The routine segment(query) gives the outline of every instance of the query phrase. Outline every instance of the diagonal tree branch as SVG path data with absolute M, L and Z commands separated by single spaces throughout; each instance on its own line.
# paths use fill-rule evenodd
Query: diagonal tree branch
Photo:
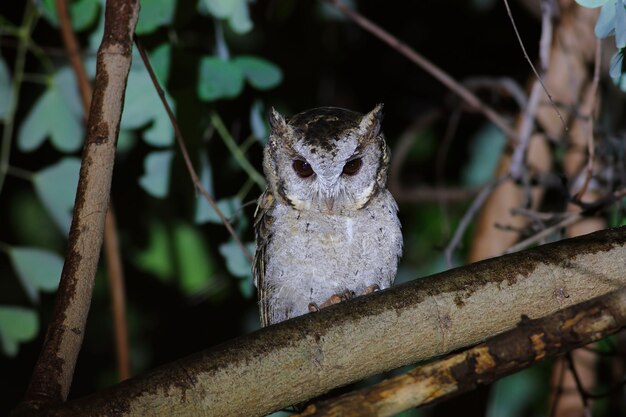
M 118 374 L 121 381 L 130 378 L 130 363 L 129 354 L 124 285 L 124 274 L 113 205 L 111 201 L 106 216 L 104 234 L 104 251 L 107 268 L 107 275 L 110 291 L 115 339 L 115 345 L 118 363 Z M 69 12 L 66 0 L 55 0 L 59 21 L 59 25 L 68 58 L 78 81 L 78 85 L 84 112 L 86 119 L 89 112 L 93 90 L 82 61 L 76 36 L 72 28 Z
M 306 410 L 294 417 L 382 417 L 395 415 L 408 409 L 447 399 L 490 383 L 526 368 L 540 361 L 551 358 L 600 339 L 616 332 L 626 326 L 626 289 L 624 288 L 590 301 L 575 305 L 552 315 L 536 320 L 522 319 L 516 328 L 469 349 L 416 368 L 406 373 L 383 381 L 372 386 L 308 406 Z
M 159 368 L 147 375 L 131 379 L 100 393 L 48 409 L 45 415 L 60 416 L 80 415 L 101 416 L 170 415 L 259 416 L 314 397 L 331 389 L 375 374 L 481 342 L 489 337 L 516 327 L 522 315 L 537 319 L 626 286 L 626 227 L 604 231 L 469 265 L 329 307 L 320 311 L 277 324 Z
M 70 389 L 77 357 L 82 343 L 103 236 L 105 217 L 107 211 L 116 145 L 127 78 L 131 62 L 132 36 L 139 12 L 139 0 L 107 0 L 105 14 L 105 26 L 103 40 L 98 53 L 95 86 L 87 127 L 87 137 L 83 152 L 80 175 L 66 258 L 56 298 L 53 314 L 39 358 L 36 365 L 21 410 L 25 412 L 65 401 Z

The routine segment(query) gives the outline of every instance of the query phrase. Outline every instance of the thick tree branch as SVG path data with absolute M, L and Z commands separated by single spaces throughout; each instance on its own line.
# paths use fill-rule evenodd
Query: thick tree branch
M 105 218 L 109 201 L 109 194 L 117 139 L 127 78 L 131 60 L 132 36 L 139 12 L 139 0 L 107 0 L 105 15 L 105 29 L 102 43 L 98 52 L 95 88 L 87 126 L 87 137 L 84 149 L 67 254 L 57 295 L 52 319 L 22 407 L 24 412 L 65 401 L 69 391 L 78 354 L 82 343 L 102 241 Z
M 133 415 L 201 415 L 224 416 L 241 415 L 258 416 L 311 398 L 331 389 L 375 374 L 481 342 L 491 336 L 515 328 L 523 315 L 535 320 L 626 286 L 626 227 L 600 232 L 469 265 L 323 309 L 320 313 L 310 314 L 280 323 L 162 367 L 144 376 L 131 379 L 100 393 L 46 410 L 47 416 L 86 415 L 128 416 Z
M 516 328 L 460 353 L 454 354 L 441 360 L 418 367 L 407 373 L 391 378 L 369 387 L 343 395 L 337 398 L 310 405 L 298 417 L 358 417 L 378 417 L 391 416 L 411 408 L 446 399 L 474 389 L 481 385 L 489 384 L 499 379 L 528 367 L 539 361 L 554 357 L 617 332 L 626 325 L 626 288 L 615 291 L 590 301 L 579 304 L 537 320 L 522 319 Z

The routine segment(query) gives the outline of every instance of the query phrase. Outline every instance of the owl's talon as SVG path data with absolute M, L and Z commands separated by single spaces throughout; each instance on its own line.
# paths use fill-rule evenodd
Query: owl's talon
M 374 284 L 369 286 L 364 290 L 363 295 L 365 295 L 380 291 L 381 290 L 378 284 Z
M 316 304 L 318 303 L 311 302 L 310 304 L 309 302 L 308 308 L 309 312 L 318 312 L 320 311 L 320 307 Z
M 337 304 L 343 301 L 342 297 L 340 295 L 336 294 L 333 294 L 329 299 L 322 303 L 322 304 L 318 307 L 323 308 L 327 307 L 331 305 Z

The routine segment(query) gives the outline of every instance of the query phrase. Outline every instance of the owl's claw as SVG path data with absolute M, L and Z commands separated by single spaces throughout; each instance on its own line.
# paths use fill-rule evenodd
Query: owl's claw
M 370 294 L 381 290 L 378 284 L 374 284 L 369 286 L 364 290 L 363 295 L 365 295 Z
M 310 304 L 309 302 L 308 308 L 309 312 L 319 312 L 320 310 L 320 308 L 317 303 L 313 302 L 311 302 Z

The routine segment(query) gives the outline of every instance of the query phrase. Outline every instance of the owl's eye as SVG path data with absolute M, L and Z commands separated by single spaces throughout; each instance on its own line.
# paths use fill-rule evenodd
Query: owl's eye
M 295 172 L 302 178 L 306 178 L 311 176 L 314 172 L 310 164 L 304 160 L 296 159 L 295 161 L 294 159 L 292 166 Z
M 356 175 L 362 166 L 362 160 L 361 158 L 358 158 L 351 160 L 346 163 L 343 168 L 343 173 L 350 176 Z

